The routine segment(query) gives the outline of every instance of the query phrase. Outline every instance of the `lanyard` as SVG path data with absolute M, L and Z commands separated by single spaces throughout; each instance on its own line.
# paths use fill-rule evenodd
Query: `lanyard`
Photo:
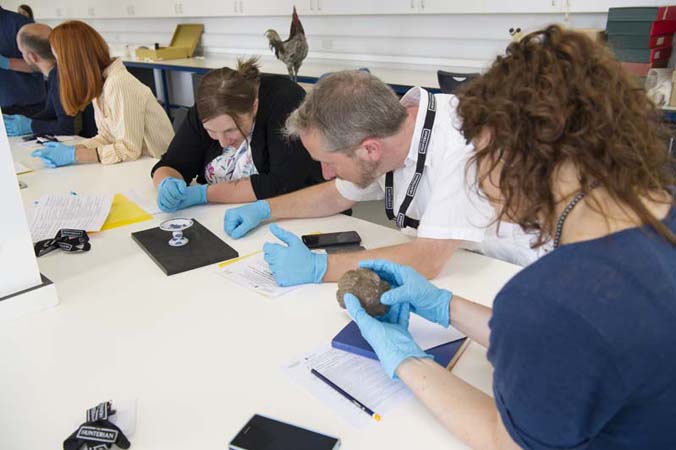
M 426 157 L 436 113 L 436 101 L 434 95 L 420 88 L 421 91 L 427 93 L 428 97 L 428 104 L 424 124 L 421 133 L 415 174 L 412 179 L 406 192 L 406 196 L 400 206 L 399 211 L 396 217 L 396 226 L 401 229 L 407 227 L 417 229 L 419 225 L 419 220 L 408 217 L 406 213 L 415 196 L 420 181 L 423 175 Z M 393 207 L 394 200 L 393 183 L 393 172 L 391 171 L 386 174 L 385 191 L 385 208 L 387 216 L 390 221 L 395 219 Z
M 85 252 L 90 250 L 91 246 L 87 232 L 83 230 L 67 229 L 61 229 L 53 239 L 47 239 L 35 243 L 34 248 L 36 256 L 40 257 L 58 248 L 64 251 L 71 252 L 75 252 L 80 251 Z

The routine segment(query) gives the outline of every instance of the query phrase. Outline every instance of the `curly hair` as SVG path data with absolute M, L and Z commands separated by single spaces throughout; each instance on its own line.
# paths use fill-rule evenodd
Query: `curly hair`
M 647 196 L 652 199 L 655 193 L 668 191 L 675 181 L 670 165 L 672 161 L 660 132 L 656 110 L 643 91 L 635 88 L 630 78 L 621 68 L 609 50 L 582 34 L 551 25 L 509 45 L 505 56 L 499 56 L 485 74 L 469 83 L 458 94 L 459 101 L 458 112 L 462 120 L 462 132 L 468 141 L 478 138 L 484 128 L 490 131 L 491 137 L 486 147 L 476 150 L 469 163 L 482 168 L 486 162 L 490 169 L 479 174 L 476 181 L 480 185 L 501 162 L 499 187 L 502 207 L 495 220 L 507 219 L 517 223 L 526 230 L 539 232 L 539 238 L 534 245 L 538 246 L 552 239 L 555 228 L 557 200 L 553 192 L 552 178 L 562 163 L 572 163 L 578 171 L 581 190 L 587 192 L 595 185 L 603 186 L 616 202 L 629 208 L 644 224 L 648 224 L 672 244 L 676 244 L 676 237 L 669 228 L 650 212 L 640 198 Z

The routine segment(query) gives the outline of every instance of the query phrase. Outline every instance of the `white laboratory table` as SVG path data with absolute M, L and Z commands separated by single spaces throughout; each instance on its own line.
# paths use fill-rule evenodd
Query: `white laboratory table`
M 439 84 L 437 78 L 437 69 L 456 71 L 451 67 L 431 67 L 425 70 L 418 69 L 385 67 L 362 61 L 342 61 L 314 59 L 309 59 L 304 62 L 297 80 L 307 88 L 308 84 L 313 84 L 323 75 L 327 73 L 345 70 L 355 70 L 366 67 L 376 76 L 389 85 L 398 95 L 404 95 L 412 86 L 419 86 L 427 88 L 435 92 L 439 92 Z M 170 83 L 166 72 L 186 72 L 198 74 L 205 74 L 210 70 L 225 67 L 236 67 L 238 58 L 248 58 L 244 55 L 216 56 L 197 57 L 169 60 L 140 60 L 130 57 L 122 57 L 124 64 L 129 67 L 158 70 L 162 81 L 161 87 L 165 101 L 165 109 L 170 116 L 171 108 L 181 106 L 171 103 Z M 262 56 L 259 62 L 262 73 L 288 75 L 286 66 L 281 62 L 269 56 Z M 477 66 L 472 72 L 480 72 L 482 66 Z
M 354 70 L 365 67 L 369 68 L 370 72 L 388 84 L 394 87 L 409 88 L 413 86 L 420 86 L 438 90 L 437 69 L 454 71 L 453 67 L 431 67 L 427 70 L 404 68 L 385 67 L 364 61 L 344 61 L 313 59 L 307 59 L 300 68 L 299 81 L 313 83 L 318 78 L 327 73 L 345 70 Z M 123 57 L 124 63 L 129 66 L 153 68 L 164 70 L 184 71 L 199 73 L 205 73 L 210 70 L 223 67 L 236 67 L 238 58 L 247 58 L 246 55 L 215 56 L 197 57 L 169 60 L 141 60 L 131 57 Z M 261 72 L 286 75 L 288 74 L 285 64 L 269 56 L 262 56 L 259 61 Z M 479 72 L 483 66 L 477 65 L 474 71 Z
M 56 449 L 82 420 L 85 409 L 107 399 L 136 398 L 138 402 L 136 433 L 131 437 L 133 450 L 223 449 L 252 413 L 261 413 L 340 437 L 346 450 L 467 448 L 443 429 L 417 400 L 392 410 L 381 422 L 356 430 L 308 392 L 289 381 L 280 368 L 292 358 L 328 342 L 350 319 L 335 301 L 335 284 L 308 285 L 277 299 L 265 298 L 232 284 L 215 273 L 213 266 L 167 277 L 132 240 L 129 233 L 155 226 L 168 215 L 162 214 L 149 221 L 92 235 L 92 251 L 80 255 L 56 251 L 38 259 L 41 271 L 56 283 L 60 306 L 0 323 L 0 447 L 4 450 Z M 37 170 L 18 177 L 29 185 L 22 192 L 26 205 L 45 192 L 123 192 L 131 187 L 150 188 L 149 171 L 155 160 L 147 159 L 112 166 L 92 165 L 45 169 L 12 139 L 13 157 Z M 435 283 L 489 306 L 496 293 L 520 267 L 461 250 L 451 260 Z M 341 215 L 322 219 L 285 221 L 280 224 L 297 233 L 357 230 L 368 248 L 405 242 L 407 238 L 397 231 L 354 218 Z M 260 249 L 264 242 L 272 237 L 264 226 L 239 241 L 230 239 L 221 229 L 225 206 L 207 205 L 177 213 L 197 219 L 243 255 Z M 483 348 L 473 342 L 455 367 L 454 374 L 490 393 L 492 372 Z

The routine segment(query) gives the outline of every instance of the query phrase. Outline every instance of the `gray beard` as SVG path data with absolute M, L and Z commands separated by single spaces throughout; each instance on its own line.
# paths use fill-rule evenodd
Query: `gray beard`
M 378 169 L 378 164 L 364 161 L 358 161 L 359 168 L 360 178 L 358 182 L 354 183 L 360 188 L 365 189 L 376 181 L 380 176 Z

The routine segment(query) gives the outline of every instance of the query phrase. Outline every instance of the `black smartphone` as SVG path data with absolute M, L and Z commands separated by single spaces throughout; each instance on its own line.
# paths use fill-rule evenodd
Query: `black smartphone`
M 303 235 L 302 238 L 303 243 L 310 249 L 321 248 L 339 245 L 353 245 L 361 243 L 361 238 L 356 231 L 347 231 L 345 232 L 329 233 L 321 234 Z
M 256 414 L 246 424 L 229 444 L 229 450 L 337 450 L 340 446 L 340 439 L 325 435 L 263 416 Z

